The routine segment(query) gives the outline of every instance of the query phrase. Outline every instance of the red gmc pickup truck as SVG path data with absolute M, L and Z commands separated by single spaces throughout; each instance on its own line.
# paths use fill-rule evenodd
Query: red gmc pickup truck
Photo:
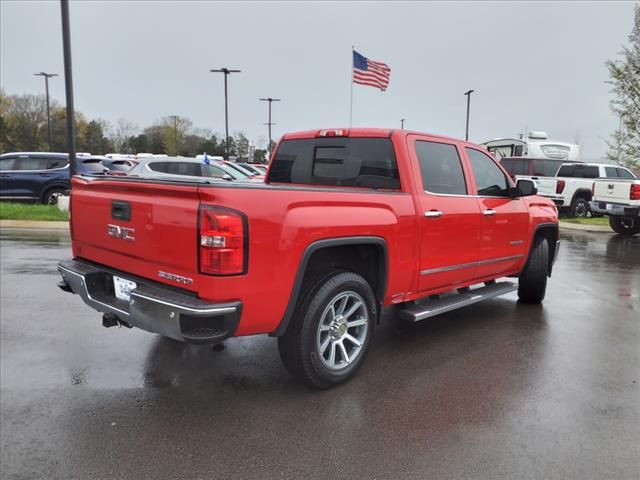
M 363 363 L 383 307 L 396 305 L 397 317 L 414 322 L 517 289 L 520 301 L 541 303 L 559 246 L 557 210 L 551 201 L 538 196 L 530 179 L 513 184 L 507 173 L 479 146 L 455 139 L 402 130 L 374 129 L 335 129 L 286 134 L 279 142 L 264 183 L 223 182 L 212 179 L 176 176 L 161 180 L 135 177 L 74 176 L 70 205 L 73 260 L 60 262 L 61 289 L 77 294 L 91 307 L 103 313 L 104 326 L 134 326 L 188 343 L 213 344 L 232 336 L 267 334 L 277 337 L 281 357 L 289 372 L 315 387 L 326 388 L 349 379 Z M 518 282 L 495 280 L 513 276 Z

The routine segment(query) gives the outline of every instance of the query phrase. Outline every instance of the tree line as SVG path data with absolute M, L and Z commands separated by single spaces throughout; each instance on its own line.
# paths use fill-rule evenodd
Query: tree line
M 160 119 L 152 125 L 142 129 L 126 119 L 120 119 L 114 124 L 102 119 L 88 119 L 83 113 L 75 111 L 76 151 L 99 155 L 114 153 L 131 154 L 146 153 L 176 155 L 192 157 L 205 152 L 209 155 L 226 156 L 226 147 L 224 135 L 217 135 L 208 130 L 195 128 L 191 120 L 180 116 L 168 116 Z M 67 152 L 66 109 L 55 100 L 50 100 L 50 110 L 52 129 L 52 140 L 50 148 L 47 117 L 46 95 L 21 94 L 8 95 L 0 90 L 0 153 L 20 151 L 42 151 Z M 236 132 L 229 138 L 229 155 L 237 157 L 242 160 L 249 160 L 251 154 L 250 141 L 243 132 Z M 267 150 L 254 148 L 252 161 L 257 162 L 266 162 Z
M 606 62 L 610 77 L 609 85 L 611 83 L 614 97 L 611 103 L 611 109 L 619 117 L 619 126 L 608 143 L 609 149 L 607 155 L 608 159 L 628 167 L 640 175 L 640 5 L 634 5 L 634 24 L 629 37 L 629 46 L 624 46 L 617 60 L 610 60 Z

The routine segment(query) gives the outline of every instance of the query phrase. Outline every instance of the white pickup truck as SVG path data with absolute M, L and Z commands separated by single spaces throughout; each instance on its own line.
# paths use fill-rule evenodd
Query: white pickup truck
M 607 180 L 596 180 L 593 185 L 593 198 L 590 203 L 590 207 L 593 212 L 608 215 L 611 228 L 617 233 L 631 235 L 640 233 L 640 180 L 605 179 Z
M 565 163 L 560 166 L 555 177 L 542 177 L 516 176 L 517 180 L 521 178 L 534 180 L 536 184 L 539 195 L 552 199 L 560 211 L 567 211 L 570 217 L 587 217 L 591 211 L 589 203 L 592 199 L 592 189 L 594 181 L 600 178 L 616 180 L 623 179 L 636 179 L 635 175 L 628 169 L 617 165 L 593 163 Z

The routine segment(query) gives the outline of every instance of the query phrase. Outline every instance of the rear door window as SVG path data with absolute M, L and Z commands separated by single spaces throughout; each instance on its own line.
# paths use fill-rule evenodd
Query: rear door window
M 605 167 L 605 171 L 607 179 L 608 178 L 618 178 L 618 172 L 616 168 L 614 167 Z
M 391 140 L 387 138 L 318 138 L 316 139 L 300 139 L 284 140 L 277 149 L 269 173 L 269 182 L 354 187 L 400 190 L 400 182 L 396 160 Z
M 574 165 L 564 165 L 562 166 L 561 166 L 557 173 L 558 178 L 559 177 L 573 177 L 574 175 Z
M 509 192 L 510 184 L 503 172 L 490 157 L 475 149 L 465 148 L 470 161 L 475 177 L 478 195 L 483 196 L 508 196 Z
M 45 158 L 31 157 L 25 157 L 21 156 L 16 159 L 14 166 L 14 170 L 29 171 L 35 171 L 46 170 L 50 159 Z
M 172 174 L 190 176 L 202 176 L 201 164 L 197 163 L 183 162 L 169 162 L 168 173 Z
M 459 154 L 455 145 L 426 141 L 416 141 L 415 146 L 420 168 L 424 190 L 431 193 L 442 194 L 464 195 L 468 194 L 465 179 Z

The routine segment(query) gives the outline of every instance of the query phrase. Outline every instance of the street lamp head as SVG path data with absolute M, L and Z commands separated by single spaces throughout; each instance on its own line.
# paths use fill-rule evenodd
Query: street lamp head
M 38 73 L 34 73 L 34 76 L 42 76 L 47 77 L 49 78 L 58 76 L 58 74 L 48 73 L 44 72 L 40 72 Z
M 261 98 L 258 100 L 263 101 L 273 102 L 276 101 L 281 101 L 281 99 L 277 98 L 267 97 L 265 98 Z
M 476 90 L 471 89 L 464 93 L 464 95 L 469 95 L 475 91 Z
M 223 73 L 226 75 L 230 74 L 231 73 L 237 73 L 241 72 L 241 70 L 235 69 L 231 69 L 224 67 L 217 69 L 211 69 L 210 72 L 217 73 Z

